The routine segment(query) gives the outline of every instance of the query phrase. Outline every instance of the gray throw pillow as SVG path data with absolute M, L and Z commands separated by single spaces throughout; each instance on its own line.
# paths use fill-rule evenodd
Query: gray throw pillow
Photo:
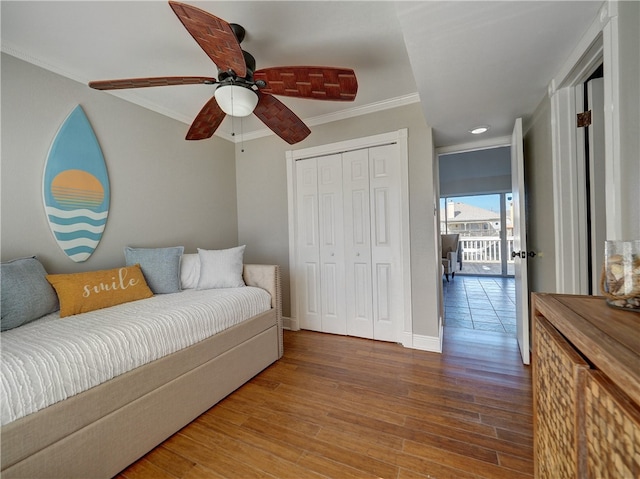
M 184 250 L 183 246 L 159 248 L 137 248 L 125 247 L 125 261 L 127 266 L 139 264 L 149 287 L 154 294 L 160 294 L 173 293 L 181 291 L 181 279 L 180 260 Z
M 46 279 L 47 272 L 36 257 L 31 257 L 13 260 L 0 265 L 0 289 L 1 293 L 0 314 L 0 330 L 5 331 L 42 317 L 59 309 L 58 298 L 55 291 Z

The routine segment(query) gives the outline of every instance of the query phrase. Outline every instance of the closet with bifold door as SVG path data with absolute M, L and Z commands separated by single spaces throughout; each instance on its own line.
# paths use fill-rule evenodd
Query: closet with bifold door
M 405 317 L 407 280 L 405 275 L 406 245 L 403 204 L 403 175 L 401 148 L 397 141 L 385 144 L 322 155 L 296 159 L 293 163 L 293 244 L 292 284 L 295 282 L 295 308 L 300 328 L 330 333 L 390 341 L 400 341 Z

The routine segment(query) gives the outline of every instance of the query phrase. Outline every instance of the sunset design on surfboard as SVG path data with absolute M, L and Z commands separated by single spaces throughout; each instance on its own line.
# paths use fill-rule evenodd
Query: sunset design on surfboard
M 89 258 L 100 242 L 108 216 L 110 193 L 107 170 L 103 155 L 94 132 L 82 108 L 78 105 L 64 121 L 52 143 L 45 166 L 43 178 L 43 199 L 49 225 L 57 243 L 65 254 L 75 262 L 83 262 Z

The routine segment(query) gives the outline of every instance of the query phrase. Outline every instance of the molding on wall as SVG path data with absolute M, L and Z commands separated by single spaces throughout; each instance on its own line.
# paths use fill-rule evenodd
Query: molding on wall
M 399 107 L 420 102 L 418 92 L 366 105 L 359 106 L 324 115 L 302 119 L 308 127 L 315 126 Z M 1 46 L 1 51 L 22 60 L 86 85 L 89 80 L 80 76 L 76 73 L 67 71 L 57 66 L 30 55 L 4 42 Z M 132 91 L 122 90 L 106 92 L 122 99 L 181 122 L 190 125 L 193 120 L 182 115 L 141 98 Z M 233 143 L 238 143 L 268 136 L 275 134 L 269 129 L 265 128 L 235 136 L 223 131 L 216 131 L 215 135 Z
M 436 148 L 436 154 L 439 155 L 454 153 L 461 153 L 470 151 L 474 151 L 499 147 L 510 146 L 511 142 L 511 136 L 501 136 L 503 137 L 489 138 L 461 144 Z
M 602 42 L 595 41 L 600 37 L 605 26 L 611 18 L 617 16 L 617 7 L 615 1 L 605 1 L 598 14 L 594 19 L 557 74 L 551 81 L 548 86 L 548 94 L 551 98 L 559 89 L 572 86 L 585 81 L 597 66 L 602 55 Z
M 418 93 L 414 93 L 370 104 L 352 108 L 329 114 L 303 119 L 306 125 L 310 127 L 342 120 L 390 109 L 421 102 Z M 247 141 L 271 135 L 274 133 L 267 128 L 243 134 L 244 141 Z M 239 142 L 240 138 L 235 138 L 233 141 Z
M 65 70 L 57 66 L 25 53 L 9 44 L 2 44 L 1 49 L 2 52 L 47 70 L 71 80 L 87 85 L 90 80 L 83 77 L 76 73 Z M 134 91 L 122 90 L 105 91 L 105 92 L 116 97 L 186 124 L 190 125 L 194 118 L 188 118 L 172 110 L 167 109 L 139 97 Z M 231 135 L 224 135 L 225 139 L 233 141 Z

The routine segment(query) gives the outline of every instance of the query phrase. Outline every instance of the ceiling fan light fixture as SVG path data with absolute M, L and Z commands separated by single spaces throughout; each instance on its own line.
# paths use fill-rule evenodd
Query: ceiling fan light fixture
M 482 125 L 473 128 L 469 130 L 469 132 L 475 135 L 478 135 L 487 132 L 490 128 L 490 126 L 488 125 Z
M 244 117 L 250 115 L 254 110 L 258 102 L 258 94 L 253 90 L 244 86 L 236 85 L 221 85 L 216 88 L 214 95 L 219 106 L 226 114 L 237 117 Z

